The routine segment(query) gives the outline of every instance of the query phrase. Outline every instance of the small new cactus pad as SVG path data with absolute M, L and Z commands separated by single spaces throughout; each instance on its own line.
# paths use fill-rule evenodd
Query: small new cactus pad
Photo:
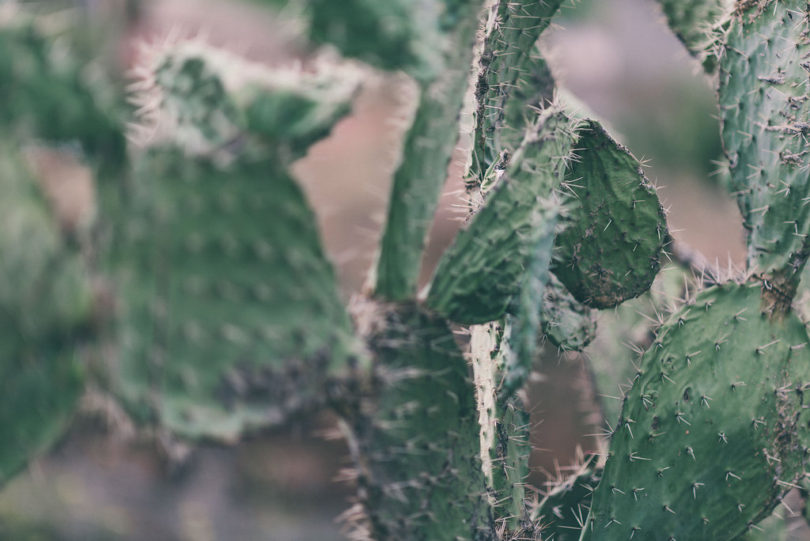
M 472 51 L 483 0 L 444 0 L 448 10 L 443 17 L 446 22 L 442 27 L 449 45 L 436 52 L 442 61 L 439 74 L 427 81 L 421 81 L 419 104 L 405 142 L 401 164 L 395 174 L 376 272 L 375 295 L 388 300 L 406 300 L 415 296 L 425 240 L 438 203 L 439 197 L 447 176 L 447 169 L 458 138 L 458 122 L 468 84 L 473 55 Z
M 484 323 L 501 317 L 526 281 L 527 272 L 544 237 L 554 234 L 556 208 L 553 204 L 552 191 L 561 182 L 573 140 L 573 128 L 569 119 L 558 108 L 549 108 L 528 131 L 523 144 L 513 159 L 509 170 L 497 184 L 494 193 L 487 198 L 486 204 L 473 218 L 468 228 L 460 232 L 439 263 L 427 300 L 427 305 L 453 321 L 466 324 Z
M 659 270 L 664 247 L 668 239 L 666 220 L 655 189 L 645 177 L 640 164 L 627 149 L 614 141 L 601 125 L 594 121 L 585 121 L 578 131 L 575 158 L 571 162 L 562 191 L 565 196 L 562 202 L 571 209 L 564 221 L 564 228 L 557 238 L 552 270 L 577 300 L 595 308 L 608 308 L 639 295 L 648 289 Z
M 351 327 L 337 294 L 334 274 L 323 253 L 317 233 L 315 218 L 293 180 L 273 161 L 238 160 L 224 167 L 206 158 L 189 158 L 177 149 L 152 149 L 140 161 L 132 188 L 128 220 L 118 251 L 128 257 L 119 272 L 118 286 L 123 299 L 121 339 L 122 348 L 114 374 L 119 392 L 141 417 L 156 415 L 161 422 L 183 436 L 233 440 L 244 430 L 283 422 L 287 414 L 325 401 L 328 382 L 348 369 Z
M 480 457 L 479 429 L 474 393 L 467 364 L 446 322 L 414 305 L 376 305 L 379 314 L 372 314 L 375 327 L 366 338 L 375 359 L 375 385 L 350 417 L 351 431 L 349 444 L 357 461 L 357 482 L 365 516 L 361 525 L 373 539 L 409 540 L 414 539 L 492 539 L 492 519 Z
M 563 2 L 559 0 L 538 1 L 534 0 L 497 1 L 489 22 L 480 61 L 476 90 L 477 105 L 473 157 L 474 174 L 482 181 L 484 173 L 494 164 L 498 162 L 503 151 L 512 152 L 519 146 L 524 135 L 524 131 L 534 117 L 533 108 L 543 108 L 553 99 L 554 81 L 547 64 L 540 54 L 537 44 L 539 36 L 549 25 L 553 16 Z
M 567 290 L 556 277 L 552 275 L 545 289 L 540 317 L 542 332 L 551 343 L 564 351 L 581 351 L 594 339 L 596 332 L 596 312 L 592 309 L 577 301 Z
M 579 539 L 581 530 L 587 518 L 591 503 L 592 494 L 601 479 L 602 469 L 595 466 L 593 457 L 584 463 L 572 474 L 552 486 L 533 511 L 532 516 L 533 521 L 537 522 L 543 539 L 551 541 L 575 541 Z
M 669 26 L 691 54 L 702 61 L 706 71 L 711 72 L 716 68 L 717 59 L 716 42 L 713 33 L 716 29 L 725 19 L 733 7 L 734 0 L 658 0 L 667 19 Z
M 805 197 L 810 189 L 810 177 L 807 173 L 810 162 L 806 141 L 810 128 L 810 103 L 807 86 L 810 55 L 810 42 L 807 3 L 803 0 L 739 1 L 726 33 L 726 42 L 721 60 L 719 94 L 723 141 L 731 172 L 731 188 L 735 192 L 748 234 L 748 264 L 754 271 L 766 273 L 776 284 L 787 282 L 786 289 L 794 288 L 808 255 L 808 235 L 810 231 L 810 208 Z
M 354 66 L 317 59 L 305 67 L 283 66 L 270 68 L 250 62 L 197 40 L 189 40 L 163 47 L 156 47 L 135 71 L 139 79 L 134 85 L 133 101 L 140 106 L 141 124 L 136 128 L 146 144 L 154 146 L 167 141 L 179 143 L 191 153 L 210 153 L 240 145 L 248 135 L 271 147 L 273 155 L 286 163 L 302 157 L 313 143 L 327 136 L 335 124 L 349 113 L 363 74 Z
M 710 288 L 670 317 L 643 358 L 640 372 L 625 399 L 621 416 L 614 430 L 602 480 L 594 494 L 590 517 L 581 539 L 624 540 L 631 538 L 663 540 L 696 539 L 731 540 L 766 518 L 803 471 L 808 454 L 808 411 L 803 398 L 810 380 L 810 350 L 806 328 L 792 313 L 770 311 L 767 291 L 758 280 L 743 284 L 730 283 Z
M 18 145 L 1 142 L 0 147 L 0 275 L 0 324 L 3 334 L 0 344 L 0 473 L 0 485 L 20 469 L 34 456 L 52 445 L 63 433 L 74 412 L 82 387 L 83 377 L 77 354 L 78 338 L 88 329 L 92 313 L 92 294 L 80 256 L 66 246 L 53 216 L 36 183 L 18 155 L 10 150 Z
M 91 77 L 92 70 L 86 68 L 61 45 L 38 30 L 33 21 L 20 14 L 10 21 L 0 20 L 0 95 L 0 125 L 12 130 L 18 137 L 39 139 L 57 143 L 78 143 L 83 151 L 100 165 L 114 167 L 125 161 L 125 140 L 121 123 L 115 116 L 115 104 L 98 90 L 105 87 L 105 80 Z

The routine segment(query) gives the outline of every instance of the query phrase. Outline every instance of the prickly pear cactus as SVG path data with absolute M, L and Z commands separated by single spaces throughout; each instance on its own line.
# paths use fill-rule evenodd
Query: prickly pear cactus
M 33 177 L 20 156 L 13 150 L 17 146 L 3 141 L 0 145 L 0 261 L 0 324 L 4 332 L 0 343 L 0 442 L 0 485 L 27 464 L 29 460 L 49 448 L 64 432 L 75 411 L 82 390 L 83 372 L 78 356 L 82 336 L 90 330 L 92 315 L 92 295 L 86 269 L 77 251 L 67 245 L 50 210 Z
M 548 224 L 553 223 L 554 202 L 551 198 L 555 187 L 561 183 L 574 140 L 572 122 L 558 109 L 549 108 L 538 120 L 537 124 L 529 130 L 520 150 L 513 159 L 509 172 L 500 181 L 484 207 L 477 213 L 467 229 L 458 235 L 453 245 L 444 255 L 437 269 L 426 304 L 451 320 L 466 324 L 483 323 L 497 319 L 503 315 L 524 281 L 525 272 L 543 235 L 554 234 L 553 226 L 549 229 Z
M 244 431 L 284 422 L 290 413 L 324 404 L 338 385 L 332 381 L 349 373 L 356 362 L 350 321 L 337 295 L 334 274 L 322 251 L 314 217 L 301 192 L 284 167 L 346 113 L 357 80 L 341 79 L 324 100 L 324 75 L 282 70 L 270 72 L 191 42 L 163 52 L 153 63 L 152 78 L 144 81 L 152 109 L 148 110 L 149 147 L 138 159 L 115 252 L 121 263 L 117 281 L 121 298 L 121 351 L 113 370 L 115 388 L 139 419 L 158 421 L 179 435 L 233 441 Z
M 810 187 L 807 172 L 809 161 L 806 145 L 810 114 L 807 91 L 807 64 L 810 51 L 808 11 L 806 2 L 797 0 L 739 2 L 729 22 L 721 59 L 719 93 L 723 140 L 731 174 L 731 189 L 736 195 L 749 237 L 748 264 L 756 272 L 765 273 L 776 286 L 791 296 L 810 251 L 807 239 L 810 232 L 810 208 L 805 199 Z
M 668 240 L 665 216 L 654 188 L 645 177 L 640 164 L 625 147 L 618 144 L 598 122 L 586 121 L 578 131 L 576 159 L 572 160 L 563 189 L 571 209 L 566 223 L 556 242 L 554 273 L 577 300 L 595 308 L 609 308 L 648 290 L 660 268 L 664 248 Z
M 594 494 L 590 517 L 581 539 L 628 539 L 630 535 L 652 539 L 733 539 L 767 516 L 803 472 L 808 451 L 807 412 L 802 396 L 810 378 L 810 353 L 806 328 L 793 314 L 771 312 L 767 291 L 759 280 L 742 284 L 728 283 L 705 290 L 690 304 L 671 316 L 642 360 L 641 372 L 625 399 L 621 417 L 611 439 L 610 451 L 602 480 Z
M 369 306 L 364 316 L 373 326 L 367 330 L 367 344 L 375 356 L 374 383 L 350 415 L 349 445 L 355 455 L 360 499 L 364 512 L 356 526 L 374 539 L 466 539 L 483 540 L 492 538 L 492 519 L 480 457 L 480 444 L 474 391 L 469 382 L 468 366 L 445 321 L 414 304 Z

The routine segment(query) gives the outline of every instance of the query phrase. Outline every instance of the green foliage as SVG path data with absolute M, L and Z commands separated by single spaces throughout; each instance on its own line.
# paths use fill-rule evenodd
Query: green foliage
M 261 67 L 191 40 L 158 48 L 139 69 L 140 148 L 129 163 L 114 101 L 103 99 L 104 84 L 28 19 L 0 26 L 0 123 L 10 139 L 76 145 L 98 170 L 103 242 L 94 246 L 112 279 L 117 332 L 105 382 L 136 420 L 190 439 L 238 440 L 244 433 L 285 422 L 299 412 L 330 404 L 340 415 L 355 463 L 360 513 L 354 517 L 355 534 L 380 539 L 734 539 L 753 529 L 805 473 L 810 438 L 804 394 L 810 381 L 808 335 L 792 301 L 809 252 L 807 133 L 808 9 L 805 2 L 782 0 L 713 1 L 661 2 L 672 28 L 709 70 L 719 63 L 721 119 L 732 184 L 750 234 L 748 280 L 705 289 L 653 333 L 660 307 L 669 303 L 649 291 L 670 240 L 662 208 L 638 161 L 595 120 L 582 119 L 556 97 L 554 81 L 536 43 L 562 2 L 496 1 L 483 25 L 484 0 L 307 0 L 311 36 L 377 68 L 405 71 L 419 83 L 418 106 L 397 168 L 372 292 L 355 302 L 353 322 L 339 300 L 334 273 L 318 240 L 317 221 L 288 168 L 347 115 L 366 69 L 323 56 L 299 69 Z M 74 353 L 94 313 L 85 260 L 62 237 L 38 188 L 10 145 L 0 147 L 0 322 L 7 335 L 0 343 L 0 441 L 0 483 L 55 441 L 68 423 L 82 389 L 83 370 Z M 624 404 L 612 430 L 607 463 L 588 462 L 532 507 L 525 485 L 529 470 L 529 422 L 520 391 L 530 376 L 541 334 L 562 349 L 583 350 L 594 337 L 595 311 L 643 296 L 603 319 L 611 344 L 591 346 L 597 387 L 617 387 Z M 467 185 L 472 211 L 469 223 L 442 257 L 425 297 L 416 295 L 421 253 L 458 135 L 458 121 L 470 77 L 476 31 L 484 26 L 477 68 L 473 160 Z M 626 337 L 646 345 L 639 370 L 615 345 Z M 470 334 L 469 343 L 455 337 L 453 323 Z
M 632 534 L 653 539 L 733 539 L 767 516 L 804 470 L 808 447 L 807 413 L 802 396 L 810 376 L 807 330 L 794 315 L 769 311 L 768 292 L 758 280 L 740 285 L 731 283 L 707 289 L 691 304 L 672 315 L 642 359 L 640 373 L 624 402 L 621 417 L 612 434 L 609 455 L 601 483 L 596 490 L 584 539 L 626 539 Z
M 154 417 L 178 434 L 190 437 L 204 436 L 233 441 L 245 430 L 281 423 L 292 413 L 325 402 L 329 380 L 347 373 L 351 356 L 351 326 L 337 295 L 333 271 L 324 257 L 315 227 L 315 220 L 299 188 L 277 164 L 268 160 L 240 160 L 223 167 L 206 158 L 189 158 L 176 148 L 154 149 L 141 159 L 130 192 L 131 202 L 124 238 L 119 239 L 122 348 L 115 372 L 116 385 L 128 404 L 145 419 Z

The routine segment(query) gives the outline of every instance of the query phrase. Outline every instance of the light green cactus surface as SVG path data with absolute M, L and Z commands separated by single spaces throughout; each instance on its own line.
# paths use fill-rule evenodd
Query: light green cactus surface
M 713 72 L 717 65 L 717 43 L 714 34 L 722 24 L 733 7 L 734 0 L 658 0 L 666 17 L 670 27 L 691 54 L 701 60 L 706 71 Z
M 123 301 L 121 351 L 116 373 L 120 391 L 130 404 L 144 407 L 144 415 L 154 415 L 172 430 L 189 437 L 208 436 L 232 441 L 244 430 L 283 422 L 289 412 L 326 401 L 329 378 L 344 374 L 351 357 L 351 325 L 336 293 L 334 273 L 324 257 L 317 234 L 314 216 L 307 206 L 299 188 L 278 165 L 268 160 L 238 161 L 223 167 L 203 158 L 188 159 L 178 149 L 152 150 L 141 161 L 133 186 L 130 213 L 123 240 L 128 265 L 122 269 L 118 280 Z
M 590 517 L 581 539 L 627 539 L 631 534 L 648 539 L 733 539 L 767 516 L 802 473 L 808 452 L 807 412 L 802 393 L 810 381 L 810 353 L 806 328 L 794 315 L 770 311 L 769 293 L 758 280 L 741 285 L 729 283 L 705 290 L 693 302 L 671 316 L 642 360 L 640 374 L 627 394 L 620 419 L 613 432 L 603 478 L 594 494 Z
M 83 370 L 77 354 L 82 337 L 89 332 L 92 316 L 92 294 L 85 267 L 77 251 L 67 245 L 35 180 L 22 159 L 8 142 L 1 142 L 0 148 L 0 276 L 4 277 L 0 286 L 0 324 L 3 334 L 0 347 L 0 485 L 27 464 L 30 459 L 48 449 L 64 432 L 75 411 L 83 383 Z
M 720 65 L 719 94 L 723 141 L 731 172 L 731 189 L 736 195 L 748 234 L 748 264 L 755 271 L 765 273 L 783 290 L 793 289 L 809 253 L 807 237 L 810 232 L 810 206 L 805 203 L 810 186 L 807 173 L 809 161 L 806 142 L 810 112 L 807 89 L 807 65 L 810 48 L 807 2 L 796 0 L 779 1 L 739 2 L 729 25 Z

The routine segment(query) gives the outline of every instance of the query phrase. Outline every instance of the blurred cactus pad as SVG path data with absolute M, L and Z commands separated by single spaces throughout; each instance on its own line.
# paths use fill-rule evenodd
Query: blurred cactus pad
M 292 0 L 267 2 L 307 28 L 297 61 L 265 65 L 196 39 L 166 39 L 144 48 L 126 86 L 74 40 L 52 15 L 25 11 L 16 2 L 0 5 L 0 324 L 0 485 L 55 445 L 82 412 L 82 396 L 100 396 L 151 441 L 239 445 L 255 433 L 295 424 L 307 414 L 331 410 L 351 456 L 352 507 L 342 517 L 349 537 L 380 540 L 717 540 L 782 538 L 790 525 L 774 512 L 790 493 L 807 495 L 810 448 L 810 341 L 805 323 L 807 284 L 801 282 L 810 249 L 810 5 L 802 0 L 659 0 L 657 9 L 716 88 L 724 185 L 738 202 L 749 249 L 745 268 L 721 275 L 702 266 L 671 236 L 666 213 L 644 165 L 611 128 L 556 82 L 540 39 L 562 7 L 578 8 L 560 0 Z M 293 166 L 349 116 L 365 86 L 387 74 L 408 79 L 414 103 L 397 160 L 377 256 L 361 291 L 346 303 L 320 236 L 318 221 Z M 599 448 L 542 491 L 529 485 L 532 434 L 555 428 L 530 422 L 526 390 L 546 342 L 583 360 L 597 396 L 620 395 L 618 408 L 594 404 L 607 427 Z M 32 148 L 64 153 L 93 172 L 96 204 L 81 227 L 66 227 L 32 157 Z M 428 233 L 455 153 L 466 147 L 461 228 L 434 268 L 422 269 Z M 637 357 L 621 346 L 641 336 Z M 459 122 L 471 110 L 473 124 Z

